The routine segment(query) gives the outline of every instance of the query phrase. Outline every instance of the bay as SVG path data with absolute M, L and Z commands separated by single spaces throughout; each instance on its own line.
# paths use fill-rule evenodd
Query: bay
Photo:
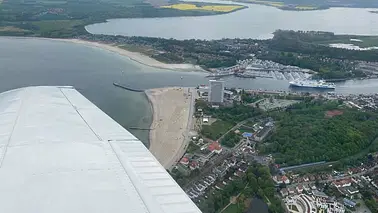
M 189 17 L 149 18 L 119 19 L 111 19 L 104 23 L 99 23 L 86 26 L 87 31 L 93 34 L 124 35 L 125 36 L 143 36 L 181 39 L 205 39 L 209 40 L 227 38 L 247 38 L 264 39 L 272 37 L 272 33 L 278 29 L 290 30 L 321 31 L 327 31 L 339 34 L 374 35 L 378 35 L 378 14 L 368 12 L 375 9 L 359 8 L 333 8 L 325 10 L 305 11 L 287 11 L 268 6 L 251 4 L 241 4 L 248 6 L 248 8 L 227 14 L 211 16 Z M 211 0 L 206 0 L 206 2 L 224 3 L 231 3 L 235 4 L 235 2 Z

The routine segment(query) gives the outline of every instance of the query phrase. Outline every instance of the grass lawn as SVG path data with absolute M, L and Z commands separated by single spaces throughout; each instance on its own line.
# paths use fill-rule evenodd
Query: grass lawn
M 154 55 L 156 52 L 156 51 L 150 48 L 144 47 L 139 45 L 127 44 L 123 44 L 118 46 L 119 47 L 128 51 L 141 53 L 145 55 L 150 56 Z
M 202 128 L 201 132 L 204 136 L 209 138 L 213 140 L 216 140 L 233 127 L 233 124 L 225 121 L 219 120 L 216 121 L 210 125 L 203 125 Z
M 249 129 L 249 128 L 242 127 L 242 128 L 237 129 L 239 130 L 241 134 L 246 132 L 251 133 L 255 132 L 254 131 L 253 129 Z
M 196 151 L 200 149 L 200 146 L 195 145 L 193 142 L 190 142 L 188 147 L 186 151 L 189 153 L 195 153 Z
M 228 206 L 222 213 L 236 213 L 238 209 L 238 208 L 236 204 L 232 204 Z
M 0 27 L 0 32 L 27 32 L 27 30 L 26 30 L 12 26 L 6 26 L 4 27 Z
M 42 32 L 54 31 L 67 29 L 71 29 L 84 23 L 83 22 L 82 20 L 49 20 L 47 21 L 39 21 L 33 22 L 33 25 L 35 25 L 39 27 L 39 31 Z
M 281 7 L 285 6 L 286 5 L 282 2 L 274 1 L 256 0 L 248 0 L 248 2 L 259 4 L 263 4 L 266 5 L 280 8 Z
M 344 36 L 339 36 L 339 38 L 334 39 L 325 41 L 317 42 L 320 44 L 326 44 L 326 45 L 339 43 L 348 44 L 353 44 L 360 47 L 361 48 L 365 48 L 369 47 L 378 46 L 378 36 L 358 36 L 346 35 Z

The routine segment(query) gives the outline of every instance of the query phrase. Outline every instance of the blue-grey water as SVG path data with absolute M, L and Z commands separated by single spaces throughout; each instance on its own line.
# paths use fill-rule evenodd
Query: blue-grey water
M 340 34 L 378 35 L 378 14 L 368 12 L 375 9 L 347 8 L 333 8 L 326 10 L 304 11 L 286 11 L 267 6 L 251 4 L 241 4 L 248 6 L 248 8 L 224 15 L 193 17 L 146 18 L 124 19 L 112 19 L 105 23 L 100 23 L 87 26 L 86 28 L 88 32 L 95 34 L 123 35 L 128 36 L 144 36 L 183 39 L 204 39 L 241 38 L 254 38 L 261 39 L 271 37 L 273 32 L 278 29 L 297 30 L 309 30 L 334 32 Z M 205 0 L 206 2 L 227 3 L 233 3 L 233 2 L 210 0 Z
M 1 37 L 0 42 L 0 92 L 25 86 L 38 85 L 73 85 L 90 100 L 126 128 L 133 127 L 149 127 L 152 113 L 148 102 L 143 93 L 130 92 L 113 86 L 113 82 L 119 82 L 132 87 L 143 89 L 171 86 L 195 86 L 207 83 L 206 73 L 192 72 L 180 72 L 157 69 L 146 66 L 114 53 L 97 48 L 65 42 L 38 39 L 18 38 L 7 38 Z M 266 79 L 243 79 L 230 77 L 225 79 L 227 87 L 239 87 L 250 89 L 288 90 L 290 85 L 285 81 Z M 336 93 L 376 93 L 378 89 L 378 80 L 350 81 L 338 85 Z M 130 131 L 148 145 L 148 131 Z
M 250 205 L 247 210 L 246 213 L 268 213 L 268 207 L 266 203 L 264 203 L 264 201 L 260 199 L 256 198 L 251 201 Z

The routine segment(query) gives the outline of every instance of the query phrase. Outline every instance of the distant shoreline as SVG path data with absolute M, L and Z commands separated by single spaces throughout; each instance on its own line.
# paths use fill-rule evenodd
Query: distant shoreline
M 167 64 L 156 60 L 150 57 L 139 52 L 134 52 L 124 49 L 112 44 L 108 44 L 77 39 L 48 39 L 51 40 L 60 41 L 89 46 L 98 48 L 119 54 L 119 55 L 124 56 L 134 61 L 147 66 L 155 68 L 171 70 L 180 71 L 205 71 L 200 66 L 191 64 Z
M 97 48 L 118 54 L 138 63 L 146 66 L 161 69 L 176 71 L 199 72 L 208 72 L 200 67 L 201 66 L 190 64 L 169 64 L 158 61 L 150 57 L 139 52 L 133 52 L 119 47 L 114 44 L 103 43 L 78 39 L 66 39 L 54 38 L 34 37 L 30 37 L 4 36 L 0 36 L 0 38 L 21 39 L 33 39 L 44 40 L 64 42 L 70 43 L 92 47 Z

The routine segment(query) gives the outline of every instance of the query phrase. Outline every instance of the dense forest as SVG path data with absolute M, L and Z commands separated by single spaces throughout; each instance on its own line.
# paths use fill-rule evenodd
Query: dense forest
M 274 38 L 270 40 L 269 47 L 272 49 L 288 52 L 293 52 L 311 55 L 317 55 L 332 58 L 344 60 L 355 60 L 374 61 L 378 61 L 378 50 L 362 51 L 351 50 L 339 48 L 332 48 L 328 46 L 324 45 L 319 45 L 314 42 L 321 40 L 332 40 L 332 38 L 328 38 L 334 33 L 322 32 L 307 32 L 285 31 L 279 30 L 274 33 Z M 336 37 L 335 34 L 333 37 Z
M 287 31 L 279 30 L 274 33 L 274 37 L 267 42 L 267 48 L 272 51 L 259 56 L 260 59 L 271 60 L 282 64 L 296 66 L 316 71 L 321 78 L 330 79 L 350 78 L 359 77 L 364 77 L 365 73 L 355 69 L 356 61 L 367 61 L 374 62 L 378 61 L 378 50 L 360 51 L 329 47 L 326 43 L 329 41 L 335 41 L 343 39 L 346 41 L 350 40 L 345 36 L 341 36 L 326 32 L 317 32 Z M 368 37 L 367 38 L 372 39 L 372 37 Z
M 378 136 L 377 127 L 378 129 L 378 115 L 375 113 L 358 111 L 353 109 L 340 107 L 338 102 L 309 101 L 295 104 L 284 112 L 274 113 L 271 116 L 277 121 L 277 127 L 276 131 L 266 144 L 260 147 L 262 152 L 267 153 L 275 153 L 276 164 L 293 165 L 312 162 L 323 161 L 332 161 L 341 159 L 355 154 L 368 147 Z M 343 114 L 332 117 L 326 117 L 325 113 L 330 110 L 334 110 L 337 109 Z

